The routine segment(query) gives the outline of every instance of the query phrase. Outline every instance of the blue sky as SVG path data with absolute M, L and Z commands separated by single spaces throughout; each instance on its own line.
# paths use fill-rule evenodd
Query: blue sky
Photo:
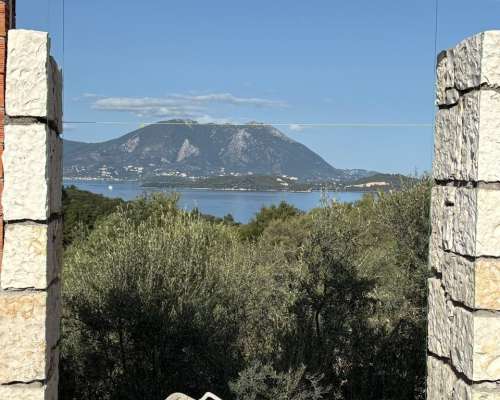
M 202 121 L 242 123 L 252 121 L 279 123 L 282 131 L 316 151 L 334 166 L 342 168 L 363 168 L 382 171 L 407 173 L 427 170 L 431 167 L 433 132 L 432 127 L 392 128 L 302 127 L 295 124 L 358 123 L 403 123 L 432 124 L 434 116 L 434 36 L 435 0 L 356 0 L 348 1 L 318 0 L 307 2 L 295 0 L 223 0 L 141 1 L 66 0 L 63 58 L 62 0 L 18 0 L 18 28 L 46 30 L 52 33 L 54 53 L 65 70 L 65 121 L 102 121 L 95 125 L 67 124 L 65 138 L 86 141 L 101 141 L 116 137 L 135 129 L 145 122 L 188 117 Z M 449 47 L 464 38 L 482 30 L 500 28 L 500 0 L 440 0 L 438 49 Z

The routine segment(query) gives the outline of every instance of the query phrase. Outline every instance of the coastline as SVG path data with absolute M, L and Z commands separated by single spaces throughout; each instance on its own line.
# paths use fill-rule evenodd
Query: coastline
M 213 192 L 239 192 L 243 193 L 247 192 L 256 193 L 262 192 L 263 193 L 312 193 L 325 191 L 330 192 L 365 193 L 377 193 L 380 191 L 375 189 L 359 190 L 353 190 L 349 188 L 345 188 L 335 189 L 331 188 L 303 190 L 281 189 L 260 189 L 238 188 L 234 188 L 230 187 L 224 188 L 196 187 L 186 186 L 178 187 L 141 185 L 139 180 L 106 179 L 88 178 L 73 178 L 63 177 L 63 184 L 68 181 L 102 184 L 134 184 L 134 183 L 144 189 L 155 189 L 159 190 L 163 189 L 175 191 L 178 190 L 187 190 Z

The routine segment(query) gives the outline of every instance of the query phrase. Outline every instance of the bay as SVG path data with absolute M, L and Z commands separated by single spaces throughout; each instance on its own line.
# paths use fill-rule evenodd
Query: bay
M 110 198 L 121 198 L 125 200 L 132 200 L 145 194 L 157 192 L 168 193 L 178 193 L 180 197 L 180 207 L 189 210 L 196 208 L 202 213 L 222 217 L 228 214 L 232 215 L 237 222 L 247 223 L 264 206 L 276 205 L 284 201 L 304 211 L 308 211 L 321 205 L 322 196 L 342 202 L 354 202 L 362 198 L 363 193 L 357 192 L 267 192 L 184 189 L 176 189 L 142 188 L 138 182 L 114 182 L 98 181 L 64 180 L 64 186 L 73 185 L 80 189 L 103 195 Z

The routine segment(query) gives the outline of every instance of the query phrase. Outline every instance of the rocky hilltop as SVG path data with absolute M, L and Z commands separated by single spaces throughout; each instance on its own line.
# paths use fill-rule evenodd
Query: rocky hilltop
M 135 179 L 148 179 L 152 177 L 171 176 L 195 177 L 229 175 L 267 175 L 295 177 L 301 180 L 313 181 L 322 180 L 351 180 L 369 176 L 370 172 L 363 170 L 344 170 L 335 168 L 318 155 L 299 142 L 293 140 L 272 126 L 253 123 L 238 125 L 203 124 L 187 120 L 170 120 L 149 125 L 118 138 L 100 143 L 86 143 L 66 140 L 64 150 L 64 175 L 68 178 Z

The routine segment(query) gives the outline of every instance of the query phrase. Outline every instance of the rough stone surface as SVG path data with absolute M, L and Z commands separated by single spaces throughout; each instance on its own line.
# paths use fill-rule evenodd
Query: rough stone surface
M 36 220 L 46 220 L 51 214 L 61 211 L 61 186 L 62 182 L 61 169 L 62 140 L 44 124 L 32 124 L 30 125 L 6 125 L 5 130 L 5 150 L 3 154 L 3 158 L 5 181 L 2 201 L 4 210 L 4 219 L 7 221 L 27 219 Z
M 447 186 L 435 186 L 432 192 L 432 236 L 431 240 L 435 242 L 434 245 L 446 250 L 465 255 L 474 255 L 475 253 L 477 210 L 477 193 L 475 189 L 458 188 Z
M 475 299 L 474 303 L 475 308 L 489 310 L 496 310 L 500 311 L 500 260 L 491 258 L 481 258 L 476 261 L 474 271 L 475 269 Z
M 454 307 L 448 302 L 449 307 L 452 308 L 451 337 L 451 341 L 450 345 L 452 365 L 459 371 L 471 379 L 473 375 L 474 339 L 474 317 L 472 313 L 460 307 Z
M 500 319 L 497 314 L 484 311 L 473 312 L 453 305 L 448 300 L 447 307 L 450 331 L 445 331 L 447 324 L 442 324 L 442 331 L 434 330 L 437 334 L 443 335 L 433 341 L 442 341 L 446 338 L 450 338 L 449 346 L 452 366 L 473 381 L 495 381 L 500 380 L 500 340 Z M 429 341 L 429 350 L 433 352 L 432 345 Z
M 472 400 L 500 400 L 500 384 L 490 383 L 482 383 L 484 384 L 472 385 Z
M 432 232 L 431 235 L 429 245 L 429 266 L 431 270 L 438 273 L 442 273 L 443 264 L 444 262 L 443 257 L 445 253 L 444 253 L 439 245 L 438 235 L 437 232 Z
M 495 258 L 479 258 L 474 261 L 452 253 L 445 252 L 438 248 L 435 252 L 431 259 L 433 269 L 442 273 L 442 284 L 446 292 L 454 302 L 458 302 L 471 309 L 490 310 L 496 310 L 500 311 L 500 260 Z
M 480 136 L 480 100 L 483 96 L 482 92 L 476 91 L 468 94 L 461 98 L 456 106 L 446 109 L 437 110 L 436 119 L 435 142 L 435 152 L 433 166 L 433 175 L 435 179 L 442 180 L 449 180 L 453 179 L 465 181 L 478 181 L 478 160 L 477 155 L 479 150 Z M 495 169 L 499 169 L 494 165 Z
M 48 97 L 49 89 L 48 76 L 50 44 L 49 33 L 17 29 L 9 31 L 8 40 L 7 72 L 6 85 L 6 111 L 9 116 L 27 116 L 46 117 L 48 110 Z
M 454 373 L 451 367 L 442 360 L 439 359 L 432 356 L 428 356 L 427 361 L 427 399 L 432 400 L 470 400 L 470 397 L 460 397 L 462 393 L 466 395 L 470 394 L 470 389 L 461 382 Z
M 44 380 L 49 376 L 52 369 L 56 370 L 58 355 L 56 348 L 59 337 L 60 303 L 59 285 L 52 285 L 48 292 L 32 292 L 24 291 L 4 292 L 0 293 L 0 384 L 15 382 L 31 382 L 35 380 Z
M 460 378 L 446 362 L 432 356 L 428 356 L 427 363 L 427 399 L 432 400 L 500 400 L 500 385 L 493 383 L 483 383 L 470 385 Z
M 9 399 L 16 400 L 58 400 L 58 392 L 57 388 L 58 382 L 57 376 L 53 376 L 47 384 L 36 382 L 24 384 L 23 383 L 8 385 L 0 385 L 0 399 L 5 400 Z
M 429 350 L 433 353 L 441 357 L 450 357 L 451 349 L 451 322 L 453 315 L 453 310 L 449 308 L 446 299 L 445 294 L 441 286 L 440 280 L 436 279 L 429 279 L 428 333 L 428 337 L 427 341 Z
M 479 139 L 479 148 L 477 156 L 477 180 L 487 182 L 496 182 L 500 181 L 500 163 L 498 163 L 498 159 L 500 152 L 500 93 L 493 90 L 481 90 L 480 101 L 480 122 L 478 131 Z M 500 83 L 500 73 L 497 66 L 497 78 Z
M 481 82 L 482 49 L 484 34 L 482 33 L 464 40 L 458 44 L 455 48 L 451 50 L 452 66 L 454 70 L 454 87 L 460 90 L 466 90 L 472 88 L 479 87 Z
M 428 348 L 431 353 L 443 358 L 450 359 L 453 367 L 471 380 L 478 381 L 491 381 L 500 380 L 500 329 L 500 318 L 497 314 L 484 311 L 472 312 L 454 304 L 448 299 L 439 279 L 433 278 L 429 280 L 428 336 Z
M 444 186 L 435 186 L 432 193 L 432 234 L 431 238 L 432 244 L 431 249 L 438 247 L 458 254 L 475 257 L 484 256 L 500 257 L 500 251 L 500 200 L 500 190 L 494 190 Z
M 441 258 L 442 284 L 446 293 L 448 294 L 453 301 L 461 303 L 470 308 L 475 308 L 475 285 L 474 280 L 475 270 L 475 266 L 474 262 L 464 257 L 451 253 L 446 253 L 439 249 L 437 250 L 442 253 Z
M 442 53 L 437 68 L 437 85 L 436 96 L 438 105 L 450 105 L 450 99 L 447 95 L 447 89 L 457 89 L 461 91 L 477 88 L 484 84 L 494 87 L 500 86 L 500 73 L 497 66 L 500 65 L 500 31 L 487 31 L 468 38 L 458 44 L 457 46 Z
M 473 374 L 471 378 L 475 381 L 500 381 L 500 317 L 497 313 L 483 312 L 474 313 L 474 336 L 473 347 L 474 351 Z
M 487 31 L 483 33 L 482 65 L 481 66 L 481 82 L 489 85 L 493 87 L 500 87 L 500 72 L 499 68 L 500 62 L 500 31 Z
M 55 121 L 61 128 L 62 108 L 61 95 L 62 75 L 55 62 L 50 57 L 50 40 L 47 33 L 18 29 L 9 31 L 6 85 L 6 111 L 8 116 L 25 116 L 46 118 Z
M 476 249 L 475 256 L 489 256 L 500 257 L 500 190 L 489 190 L 479 189 L 477 197 L 478 207 L 478 217 L 476 229 L 476 241 L 477 239 Z
M 2 289 L 23 289 L 28 288 L 45 289 L 59 276 L 61 264 L 62 250 L 62 223 L 61 219 L 55 219 L 48 224 L 44 224 L 28 222 L 22 223 L 7 224 L 5 228 L 4 251 L 0 281 Z

